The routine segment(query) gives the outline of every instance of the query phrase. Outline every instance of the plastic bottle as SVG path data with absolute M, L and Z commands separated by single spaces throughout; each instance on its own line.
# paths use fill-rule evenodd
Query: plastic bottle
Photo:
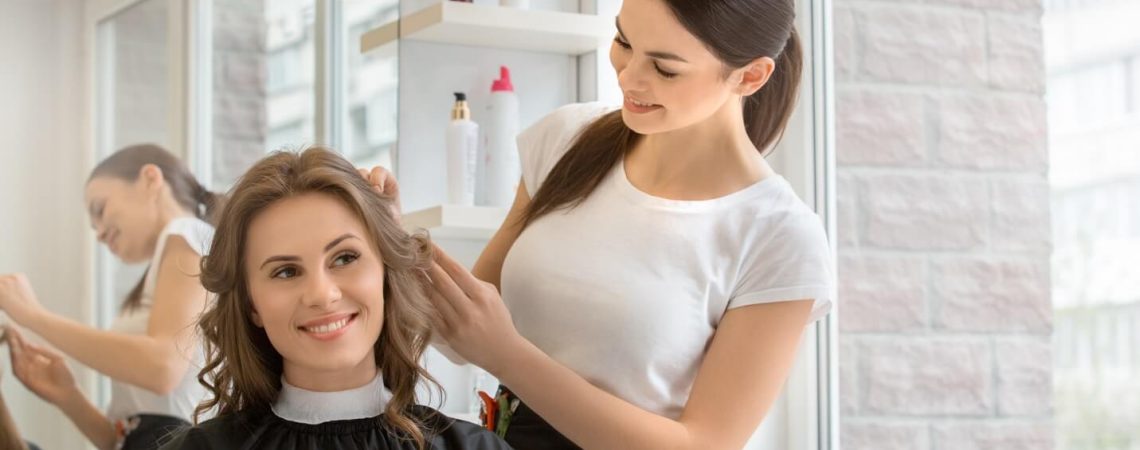
M 464 94 L 457 91 L 446 136 L 447 157 L 447 181 L 448 203 L 463 206 L 471 206 L 475 205 L 476 172 L 479 126 L 471 120 L 471 114 Z
M 484 170 L 482 179 L 484 183 L 485 204 L 489 206 L 508 207 L 512 204 L 521 174 L 516 138 L 519 131 L 519 102 L 511 82 L 509 69 L 503 65 L 500 69 L 500 78 L 494 82 L 485 126 L 485 153 L 482 161 Z

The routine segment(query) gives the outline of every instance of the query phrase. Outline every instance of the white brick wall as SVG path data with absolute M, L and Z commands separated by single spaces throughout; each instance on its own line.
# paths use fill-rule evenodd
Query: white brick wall
M 930 450 L 929 427 L 924 423 L 916 421 L 904 422 L 893 422 L 874 420 L 849 420 L 843 423 L 842 432 L 844 438 L 842 450 Z
M 936 449 L 975 450 L 1037 450 L 1053 448 L 1053 429 L 1042 420 L 985 420 L 981 421 L 944 422 L 933 425 L 932 438 Z
M 960 84 L 973 86 L 983 84 L 986 78 L 985 52 L 986 48 L 984 15 L 971 10 L 949 9 L 909 3 L 885 4 L 868 2 L 852 9 L 856 26 L 857 40 L 862 41 L 856 52 L 860 56 L 856 69 L 857 75 L 870 81 L 888 82 Z
M 988 342 L 981 338 L 956 338 L 910 335 L 868 338 L 861 339 L 857 348 L 858 362 L 864 375 L 858 388 L 864 391 L 860 412 L 870 415 L 898 415 L 979 416 L 991 411 L 995 404 L 991 354 Z
M 998 412 L 1008 416 L 1019 416 L 1048 415 L 1051 409 L 1052 379 L 1052 368 L 1041 365 L 1040 361 L 1050 361 L 1052 352 L 1049 343 L 1038 339 L 1017 337 L 998 339 L 995 346 L 998 378 Z
M 1052 449 L 1052 388 L 1049 209 L 1040 0 L 836 0 L 835 7 L 840 294 L 842 447 L 846 450 L 893 450 Z

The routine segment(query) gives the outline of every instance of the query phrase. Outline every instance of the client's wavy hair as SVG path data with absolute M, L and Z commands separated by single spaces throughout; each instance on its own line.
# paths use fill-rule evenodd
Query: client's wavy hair
M 244 254 L 250 225 L 255 216 L 276 202 L 302 194 L 315 192 L 333 196 L 350 208 L 363 223 L 384 264 L 384 325 L 375 346 L 376 363 L 392 396 L 383 416 L 388 424 L 407 435 L 422 449 L 425 442 L 420 423 L 405 412 L 416 402 L 415 388 L 420 380 L 427 380 L 439 390 L 439 384 L 418 363 L 430 339 L 430 326 L 433 309 L 427 294 L 426 273 L 431 263 L 431 246 L 426 235 L 406 233 L 392 212 L 392 200 L 379 195 L 348 161 L 329 149 L 314 146 L 300 153 L 278 152 L 259 161 L 236 183 L 221 214 L 209 255 L 203 258 L 201 280 L 206 289 L 217 295 L 216 303 L 205 312 L 199 323 L 205 345 L 206 363 L 197 378 L 213 394 L 196 408 L 195 419 L 216 406 L 218 417 L 252 409 L 268 410 L 280 391 L 283 360 L 263 329 L 254 325 Z

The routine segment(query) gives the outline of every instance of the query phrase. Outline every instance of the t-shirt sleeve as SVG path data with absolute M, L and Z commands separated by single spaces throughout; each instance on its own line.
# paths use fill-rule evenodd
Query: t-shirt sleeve
M 745 263 L 736 290 L 728 305 L 728 309 L 757 304 L 810 299 L 814 301 L 810 321 L 818 320 L 830 311 L 835 295 L 835 279 L 833 271 L 832 254 L 821 220 L 813 212 L 792 213 L 778 225 L 771 235 Z
M 607 112 L 613 111 L 615 107 L 599 103 L 580 103 L 560 107 L 520 133 L 516 140 L 519 152 L 523 182 L 529 196 L 533 198 L 538 189 L 549 173 L 566 152 L 576 139 L 580 131 Z
M 201 220 L 189 218 L 184 218 L 172 222 L 168 225 L 169 229 L 168 231 L 170 236 L 181 236 L 191 248 L 201 256 L 207 255 L 211 246 L 214 233 L 214 228 L 207 223 Z

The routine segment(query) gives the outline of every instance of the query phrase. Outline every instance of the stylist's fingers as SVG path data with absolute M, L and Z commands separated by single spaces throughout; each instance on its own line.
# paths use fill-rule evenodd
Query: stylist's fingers
M 12 356 L 14 361 L 16 357 L 24 351 L 24 341 L 22 336 L 16 327 L 12 326 L 5 327 L 5 335 L 9 345 Z
M 437 265 L 447 274 L 449 279 L 452 280 L 454 285 L 472 299 L 480 299 L 486 288 L 486 285 L 467 270 L 464 266 L 447 254 L 433 242 L 433 256 Z
M 381 194 L 389 197 L 398 198 L 399 194 L 399 185 L 394 175 L 389 171 L 382 167 L 378 166 L 373 168 L 369 178 L 372 185 L 379 186 Z
M 10 360 L 13 372 L 16 377 L 22 381 L 27 379 L 27 371 L 31 362 L 25 348 L 25 343 L 17 330 L 13 327 L 9 327 L 7 332 L 10 349 Z
M 11 344 L 10 343 L 13 366 L 19 365 L 24 370 L 29 369 L 31 364 L 38 363 L 43 363 L 49 360 L 44 348 L 27 341 L 19 332 L 15 332 L 9 337 Z
M 444 306 L 443 311 L 451 314 L 449 318 L 462 319 L 461 315 L 464 310 L 464 304 L 470 301 L 466 293 L 458 287 L 452 279 L 439 264 L 433 262 L 429 274 L 434 289 L 440 296 L 440 302 Z
M 392 201 L 390 207 L 393 215 L 399 223 L 402 215 L 402 209 L 398 183 L 394 175 L 386 169 L 380 166 L 376 166 L 369 171 L 364 175 L 368 182 L 379 195 Z
M 435 311 L 432 316 L 433 326 L 445 339 L 452 336 L 458 316 L 454 309 L 443 296 L 433 289 L 430 293 L 429 297 L 434 307 Z
M 436 280 L 442 275 L 433 271 L 434 267 L 422 273 L 423 280 L 428 286 L 426 293 L 433 306 L 434 306 L 438 317 L 444 324 L 449 326 L 454 324 L 454 320 L 458 315 L 454 307 L 439 291 L 435 286 Z
M 25 346 L 26 351 L 33 355 L 46 361 L 62 361 L 63 357 L 61 354 L 49 348 L 31 343 L 26 343 Z
M 371 185 L 378 190 L 379 193 L 383 195 L 390 195 L 387 191 L 388 174 L 386 170 L 381 167 L 375 167 L 370 171 L 369 181 Z

